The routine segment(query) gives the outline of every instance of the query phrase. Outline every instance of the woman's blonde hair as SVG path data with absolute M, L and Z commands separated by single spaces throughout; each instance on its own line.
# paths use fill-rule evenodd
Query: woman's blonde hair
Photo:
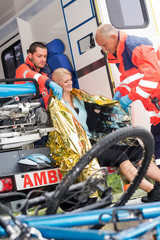
M 53 80 L 58 84 L 60 84 L 61 78 L 63 75 L 68 74 L 72 77 L 72 75 L 70 71 L 64 68 L 59 68 L 55 70 L 54 71 L 52 75 L 52 80 Z

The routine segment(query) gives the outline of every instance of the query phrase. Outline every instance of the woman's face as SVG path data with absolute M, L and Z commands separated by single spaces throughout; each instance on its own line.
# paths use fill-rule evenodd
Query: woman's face
M 72 79 L 70 75 L 71 74 L 63 74 L 65 75 L 61 76 L 61 79 L 59 85 L 62 87 L 64 92 L 71 92 L 72 90 Z

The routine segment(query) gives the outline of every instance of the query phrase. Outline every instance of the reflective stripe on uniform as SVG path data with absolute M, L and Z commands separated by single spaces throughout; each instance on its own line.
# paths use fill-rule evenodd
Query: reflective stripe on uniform
M 145 80 L 140 80 L 139 85 L 144 87 L 151 88 L 152 88 L 156 89 L 158 85 L 158 82 L 154 82 Z
M 26 70 L 23 74 L 23 78 L 26 78 L 26 74 L 32 70 Z
M 127 78 L 124 78 L 126 79 L 122 81 L 121 84 L 128 84 L 134 81 L 144 77 L 144 74 L 137 73 L 133 75 L 132 75 Z
M 142 97 L 147 99 L 150 95 L 150 94 L 144 91 L 139 87 L 137 85 L 136 89 L 136 93 L 140 95 Z
M 127 85 L 122 85 L 120 86 L 128 90 L 128 92 L 131 92 L 131 88 Z
M 153 111 L 148 111 L 149 115 L 149 117 L 155 117 L 160 118 L 160 113 L 157 113 Z
M 41 74 L 37 73 L 32 77 L 38 81 L 39 77 L 43 75 Z

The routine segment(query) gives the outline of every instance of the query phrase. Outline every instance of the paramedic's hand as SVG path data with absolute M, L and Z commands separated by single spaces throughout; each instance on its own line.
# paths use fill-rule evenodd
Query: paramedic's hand
M 128 109 L 129 105 L 133 102 L 128 96 L 128 95 L 121 97 L 119 101 L 121 105 L 122 109 L 124 109 L 128 115 Z
M 117 91 L 114 96 L 113 99 L 114 100 L 119 100 L 122 96 L 120 92 L 118 91 Z
M 61 100 L 63 93 L 63 91 L 62 87 L 61 87 L 57 84 L 54 82 L 52 80 L 49 84 L 49 86 L 53 91 L 54 95 L 57 96 L 57 99 Z

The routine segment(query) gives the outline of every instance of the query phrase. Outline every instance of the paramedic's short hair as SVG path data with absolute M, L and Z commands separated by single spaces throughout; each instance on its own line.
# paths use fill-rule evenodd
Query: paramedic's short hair
M 116 29 L 113 25 L 109 24 L 104 24 L 100 25 L 97 29 L 95 37 L 97 39 L 99 35 L 102 35 L 104 37 L 109 37 L 113 34 L 117 35 L 118 33 L 118 29 Z
M 72 78 L 72 75 L 70 71 L 64 68 L 58 68 L 55 70 L 54 71 L 52 75 L 52 80 L 54 80 L 58 85 L 60 83 L 61 79 L 62 76 L 66 74 L 69 74 Z
M 36 52 L 36 48 L 38 47 L 43 49 L 47 49 L 46 45 L 44 43 L 40 42 L 34 42 L 30 45 L 29 49 L 29 53 L 34 54 L 32 53 Z

